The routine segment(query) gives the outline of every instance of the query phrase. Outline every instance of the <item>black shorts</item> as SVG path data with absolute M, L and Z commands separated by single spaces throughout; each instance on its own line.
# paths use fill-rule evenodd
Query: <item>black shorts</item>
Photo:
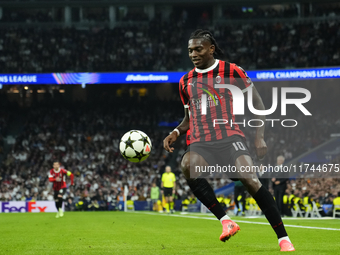
M 163 192 L 164 190 L 164 196 L 167 197 L 174 195 L 173 194 L 173 188 L 168 188 L 164 187 Z
M 63 196 L 66 194 L 66 188 L 65 188 L 58 190 L 54 190 L 54 198 L 55 200 L 59 198 L 58 197 L 59 194 Z
M 233 136 L 226 138 L 222 140 L 207 142 L 197 142 L 189 145 L 186 150 L 182 157 L 189 151 L 193 151 L 201 155 L 211 167 L 211 165 L 229 166 L 227 165 L 234 166 L 237 158 L 242 155 L 250 155 L 249 150 L 244 137 L 237 135 L 233 135 Z

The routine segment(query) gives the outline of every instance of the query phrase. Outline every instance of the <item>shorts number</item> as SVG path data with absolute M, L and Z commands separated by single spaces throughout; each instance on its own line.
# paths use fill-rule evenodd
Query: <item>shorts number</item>
M 232 143 L 236 151 L 241 150 L 246 150 L 242 142 L 235 142 L 237 143 Z

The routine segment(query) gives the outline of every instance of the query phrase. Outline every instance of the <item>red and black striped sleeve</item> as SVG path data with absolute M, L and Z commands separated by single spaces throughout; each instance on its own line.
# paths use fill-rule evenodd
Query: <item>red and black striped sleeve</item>
M 185 84 L 184 77 L 187 75 L 185 75 L 180 79 L 179 86 L 179 92 L 182 103 L 184 106 L 185 108 L 186 106 L 186 109 L 189 104 L 189 98 L 185 90 Z
M 55 179 L 53 175 L 52 174 L 52 170 L 50 170 L 49 173 L 49 182 L 55 182 Z
M 233 76 L 236 80 L 236 84 L 242 91 L 244 93 L 251 87 L 255 85 L 253 83 L 247 74 L 244 70 L 244 69 L 239 66 L 233 64 Z

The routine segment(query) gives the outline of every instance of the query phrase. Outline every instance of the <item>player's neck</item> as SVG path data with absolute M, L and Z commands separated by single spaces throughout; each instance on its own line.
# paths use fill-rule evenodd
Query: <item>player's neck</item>
M 200 73 L 204 73 L 209 71 L 213 69 L 217 66 L 219 61 L 218 60 L 218 59 L 211 58 L 213 59 L 209 60 L 208 65 L 207 63 L 206 67 L 198 68 L 197 67 L 195 68 L 196 72 Z
M 206 66 L 201 69 L 206 69 L 214 65 L 216 61 L 216 59 L 212 58 L 213 59 L 209 60 Z

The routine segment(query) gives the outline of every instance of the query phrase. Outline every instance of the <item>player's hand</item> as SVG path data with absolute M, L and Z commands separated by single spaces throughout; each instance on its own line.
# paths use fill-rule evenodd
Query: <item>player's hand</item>
M 165 191 L 161 190 L 161 194 L 165 193 L 163 192 Z
M 173 132 L 167 136 L 163 141 L 163 145 L 165 150 L 171 153 L 175 150 L 174 149 L 173 147 L 169 147 L 177 140 L 177 132 Z
M 60 177 L 56 177 L 55 181 L 56 179 L 56 182 L 60 182 L 61 180 L 61 178 Z
M 267 146 L 263 138 L 259 138 L 255 139 L 255 145 L 257 158 L 260 160 L 262 160 L 265 156 L 267 152 Z
M 172 193 L 175 194 L 175 190 L 173 189 Z

